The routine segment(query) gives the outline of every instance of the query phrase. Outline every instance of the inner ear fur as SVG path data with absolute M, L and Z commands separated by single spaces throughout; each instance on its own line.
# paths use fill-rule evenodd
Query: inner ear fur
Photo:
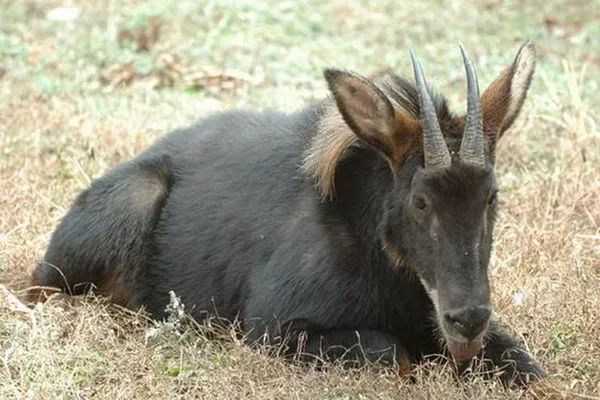
M 388 160 L 393 168 L 397 167 L 404 161 L 407 150 L 417 137 L 420 130 L 420 124 L 397 105 L 392 104 L 389 98 L 371 80 L 350 72 L 329 69 L 325 71 L 325 76 L 335 100 L 338 109 L 343 119 L 360 140 L 378 149 Z
M 324 74 L 341 115 L 345 122 L 360 139 L 383 152 L 387 157 L 391 157 L 391 139 L 393 135 L 394 123 L 394 110 L 390 101 L 380 89 L 369 80 L 359 75 L 346 71 L 327 69 Z
M 420 123 L 398 104 L 390 100 L 372 81 L 352 73 L 338 70 L 326 70 L 325 76 L 336 101 L 326 103 L 319 125 L 318 132 L 312 139 L 304 155 L 302 169 L 313 178 L 323 198 L 333 198 L 335 191 L 335 173 L 338 165 L 350 147 L 366 145 L 377 150 L 388 162 L 393 176 L 412 152 L 419 148 L 421 131 Z
M 529 41 L 522 45 L 512 65 L 505 68 L 497 79 L 490 84 L 481 97 L 484 127 L 484 129 L 493 150 L 496 142 L 512 124 L 518 116 L 530 86 L 536 63 L 536 50 L 534 44 Z

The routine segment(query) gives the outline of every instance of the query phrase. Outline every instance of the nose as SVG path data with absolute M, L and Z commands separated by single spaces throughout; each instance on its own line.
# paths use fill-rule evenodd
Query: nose
M 444 316 L 447 324 L 458 333 L 469 340 L 473 339 L 485 329 L 491 314 L 491 307 L 487 306 L 478 306 L 444 313 Z

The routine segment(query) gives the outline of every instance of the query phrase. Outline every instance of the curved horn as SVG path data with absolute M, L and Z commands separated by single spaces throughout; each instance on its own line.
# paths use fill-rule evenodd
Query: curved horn
M 420 116 L 423 129 L 423 146 L 426 169 L 435 168 L 448 168 L 451 164 L 451 158 L 437 118 L 436 112 L 429 91 L 421 65 L 411 49 L 410 52 L 419 99 Z
M 477 75 L 472 62 L 461 43 L 460 48 L 464 63 L 467 77 L 468 89 L 468 100 L 466 120 L 459 155 L 462 162 L 481 167 L 485 167 L 483 125 L 480 96 Z

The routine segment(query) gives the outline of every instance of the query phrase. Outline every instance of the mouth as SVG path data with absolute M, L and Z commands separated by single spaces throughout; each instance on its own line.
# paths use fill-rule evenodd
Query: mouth
M 434 289 L 430 289 L 425 281 L 421 280 L 433 303 L 435 312 L 434 313 L 437 326 L 445 341 L 448 350 L 457 363 L 463 363 L 471 359 L 479 354 L 484 346 L 484 339 L 489 327 L 489 320 L 484 325 L 475 337 L 468 339 L 460 335 L 456 335 L 452 327 L 447 325 L 441 315 L 439 304 L 438 292 Z
M 483 334 L 476 338 L 468 341 L 461 341 L 454 339 L 450 338 L 446 338 L 447 346 L 448 350 L 453 357 L 458 363 L 462 363 L 469 360 L 478 355 L 483 347 Z
M 471 359 L 479 354 L 484 346 L 484 339 L 489 327 L 489 320 L 480 330 L 475 337 L 469 338 L 457 334 L 442 322 L 440 325 L 441 330 L 446 341 L 447 348 L 451 355 L 452 355 L 456 362 L 463 363 Z

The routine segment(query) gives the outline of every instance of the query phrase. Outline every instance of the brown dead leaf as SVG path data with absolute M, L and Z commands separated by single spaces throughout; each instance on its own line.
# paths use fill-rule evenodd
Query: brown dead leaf
M 119 63 L 109 66 L 100 72 L 100 78 L 102 83 L 112 88 L 124 86 L 131 84 L 136 74 L 134 70 L 132 61 L 125 63 Z
M 177 82 L 181 81 L 183 75 L 186 73 L 187 69 L 183 64 L 178 56 L 168 53 L 162 53 L 157 60 L 157 74 L 160 87 L 172 87 L 176 86 Z
M 117 42 L 122 46 L 128 43 L 135 45 L 137 51 L 149 51 L 157 42 L 159 40 L 162 23 L 157 17 L 150 17 L 147 25 L 140 26 L 130 29 L 120 29 L 117 35 Z
M 190 71 L 184 74 L 182 78 L 182 85 L 186 88 L 193 88 L 221 92 L 219 91 L 232 92 L 242 87 L 258 83 L 257 79 L 251 75 L 242 71 L 227 69 L 223 69 L 212 67 L 205 67 L 196 71 Z
M 548 30 L 552 30 L 558 23 L 557 19 L 553 15 L 547 14 L 544 18 L 544 22 L 546 27 Z
M 216 96 L 231 95 L 241 88 L 262 83 L 264 79 L 261 75 L 252 75 L 242 71 L 211 66 L 206 66 L 198 68 L 187 67 L 178 56 L 168 53 L 164 53 L 157 57 L 151 72 L 142 74 L 135 71 L 132 62 L 114 64 L 101 71 L 100 78 L 103 84 L 112 88 L 127 86 L 134 82 L 138 85 L 149 88 L 165 88 L 198 89 L 205 90 Z
M 555 36 L 560 37 L 570 37 L 575 35 L 581 31 L 583 24 L 581 21 L 566 21 L 561 19 L 555 15 L 549 14 L 544 15 L 544 24 L 547 30 Z
M 168 53 L 160 55 L 157 61 L 157 73 L 161 87 L 178 87 L 186 89 L 200 89 L 218 93 L 225 93 L 230 94 L 239 88 L 260 83 L 262 79 L 241 71 L 210 66 L 205 66 L 198 68 L 192 68 L 184 65 L 179 57 Z

